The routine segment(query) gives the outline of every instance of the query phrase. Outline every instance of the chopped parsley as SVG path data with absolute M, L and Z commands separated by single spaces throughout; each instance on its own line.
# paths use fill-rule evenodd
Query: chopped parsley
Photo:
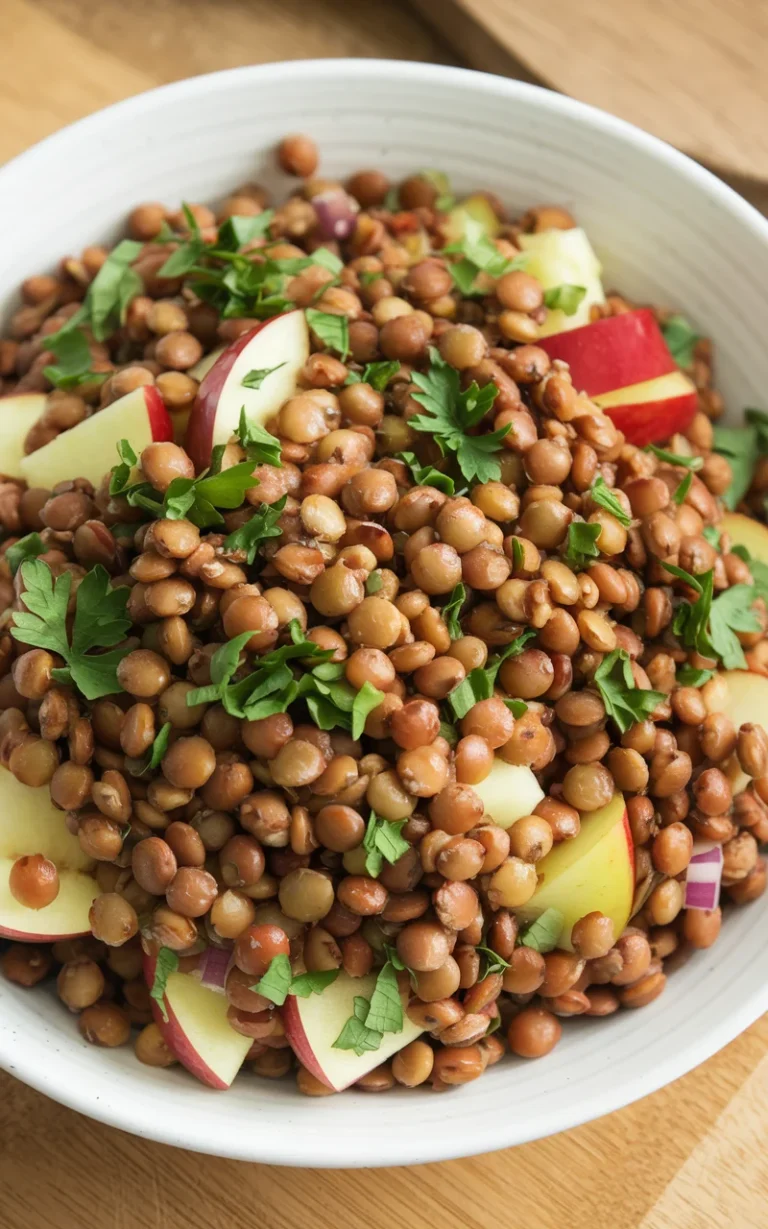
M 463 634 L 459 619 L 462 607 L 467 597 L 466 588 L 463 582 L 458 582 L 451 592 L 445 605 L 440 612 L 446 625 L 452 641 L 461 638 Z
M 557 909 L 549 908 L 521 931 L 518 940 L 518 945 L 530 947 L 542 953 L 546 953 L 555 949 L 562 930 L 564 919 L 563 914 Z
M 673 358 L 679 367 L 688 368 L 693 364 L 695 346 L 700 338 L 688 321 L 681 314 L 675 314 L 668 317 L 661 325 L 661 330 L 668 348 Z
M 574 315 L 577 311 L 587 293 L 586 287 L 564 283 L 544 291 L 544 305 L 551 310 L 561 310 L 568 316 Z
M 426 374 L 414 371 L 411 378 L 420 391 L 413 394 L 413 399 L 423 406 L 427 412 L 409 418 L 409 427 L 433 435 L 443 454 L 454 456 L 465 479 L 469 482 L 485 483 L 500 478 L 499 462 L 492 459 L 509 431 L 509 425 L 483 435 L 468 435 L 469 431 L 478 425 L 493 406 L 498 390 L 491 382 L 480 388 L 475 381 L 462 392 L 458 371 L 445 362 L 437 349 L 430 347 L 430 368 Z
M 402 460 L 409 468 L 414 481 L 417 486 L 430 486 L 450 496 L 455 493 L 455 484 L 453 478 L 430 465 L 422 466 L 414 452 L 403 452 L 396 454 L 398 459 Z
M 667 697 L 665 693 L 635 687 L 629 656 L 625 650 L 617 649 L 606 655 L 594 674 L 594 682 L 604 703 L 608 715 L 613 718 L 620 731 L 624 733 L 635 723 L 645 720 Z
M 755 585 L 740 584 L 732 586 L 714 599 L 714 570 L 695 576 L 672 564 L 664 561 L 662 566 L 674 576 L 689 585 L 697 595 L 694 602 L 683 601 L 678 607 L 673 618 L 673 630 L 685 646 L 699 652 L 702 656 L 719 658 L 726 669 L 746 669 L 746 661 L 737 634 L 759 631 L 761 627 L 759 616 L 750 608 L 758 595 Z
M 490 699 L 493 695 L 499 669 L 503 662 L 509 658 L 520 654 L 528 642 L 536 636 L 536 629 L 528 628 L 503 649 L 501 653 L 490 658 L 485 667 L 475 667 L 448 695 L 448 702 L 456 719 L 462 719 L 479 701 Z M 516 715 L 521 715 L 519 708 Z
M 403 1030 L 404 1014 L 397 979 L 397 969 L 389 959 L 379 972 L 370 999 L 357 995 L 353 1001 L 353 1015 L 346 1021 L 339 1036 L 333 1044 L 333 1048 L 352 1050 L 359 1056 L 366 1052 L 379 1050 L 385 1032 L 398 1033 Z
M 411 847 L 401 834 L 406 821 L 389 821 L 378 816 L 371 810 L 362 846 L 366 852 L 365 866 L 367 875 L 376 879 L 381 871 L 384 860 L 394 865 Z
M 252 565 L 263 542 L 281 535 L 282 531 L 278 525 L 288 497 L 284 495 L 272 504 L 262 503 L 244 524 L 229 534 L 224 543 L 224 552 L 231 553 L 245 551 L 247 563 Z
M 311 308 L 305 308 L 305 317 L 310 328 L 324 346 L 339 353 L 342 359 L 346 358 L 349 353 L 349 322 L 346 316 L 327 313 Z
M 96 373 L 91 370 L 91 355 L 88 340 L 80 328 L 63 329 L 45 342 L 46 348 L 55 354 L 56 363 L 47 365 L 43 370 L 43 375 L 57 388 L 67 390 L 75 389 L 85 383 L 100 382 L 106 379 L 108 372 Z
M 628 528 L 632 522 L 631 516 L 627 513 L 615 494 L 606 483 L 602 476 L 598 476 L 595 480 L 591 489 L 590 494 L 593 501 L 613 515 L 623 527 Z
M 255 369 L 248 372 L 241 382 L 243 387 L 253 390 L 260 390 L 267 377 L 286 365 L 286 360 L 268 369 Z
M 357 383 L 367 383 L 378 392 L 383 392 L 390 381 L 401 369 L 401 363 L 396 360 L 384 360 L 369 363 L 365 365 L 362 375 L 355 372 L 350 372 L 345 381 L 345 385 Z
M 46 552 L 46 546 L 37 532 L 32 532 L 12 543 L 4 553 L 12 574 L 14 575 L 23 562 L 28 559 L 33 559 Z
M 483 296 L 488 292 L 476 286 L 478 273 L 485 273 L 490 277 L 496 279 L 513 270 L 523 268 L 527 261 L 523 253 L 511 260 L 501 253 L 492 239 L 488 237 L 482 224 L 468 215 L 464 223 L 464 232 L 461 240 L 443 249 L 444 253 L 458 255 L 460 259 L 448 267 L 456 286 L 464 297 Z
M 155 965 L 153 981 L 149 996 L 158 1004 L 163 1021 L 167 1023 L 169 1018 L 165 1000 L 168 978 L 179 969 L 179 958 L 177 953 L 168 947 L 161 947 L 158 952 Z
M 574 522 L 569 525 L 566 547 L 563 556 L 564 561 L 574 568 L 584 568 L 590 560 L 600 557 L 600 552 L 596 544 L 603 527 L 598 523 Z

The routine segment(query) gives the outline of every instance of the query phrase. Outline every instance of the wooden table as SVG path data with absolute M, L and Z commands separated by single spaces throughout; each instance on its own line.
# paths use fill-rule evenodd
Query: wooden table
M 192 1156 L 107 1129 L 58 1106 L 7 1076 L 0 1076 L 0 1225 L 7 1229 L 77 1229 L 96 1224 L 103 1229 L 292 1229 L 301 1224 L 313 1229 L 423 1229 L 434 1224 L 442 1229 L 727 1229 L 765 1229 L 768 1162 L 763 1137 L 768 1089 L 768 1021 L 766 1017 L 715 1058 L 672 1086 L 617 1114 L 558 1137 L 482 1158 L 411 1169 L 349 1172 L 285 1170 Z M 3 0 L 0 46 L 0 162 L 57 127 L 110 102 L 167 80 L 247 61 L 327 55 L 378 55 L 450 61 L 451 55 L 402 3 L 370 4 L 342 0 L 152 0 Z

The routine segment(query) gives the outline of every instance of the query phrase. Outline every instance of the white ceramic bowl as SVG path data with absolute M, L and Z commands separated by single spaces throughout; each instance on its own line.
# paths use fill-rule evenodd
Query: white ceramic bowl
M 364 166 L 381 166 L 395 177 L 426 167 L 443 169 L 459 192 L 482 185 L 517 209 L 547 200 L 570 207 L 587 229 L 605 265 L 605 283 L 636 297 L 679 307 L 717 343 L 718 381 L 735 419 L 745 404 L 760 404 L 768 387 L 768 350 L 765 345 L 765 288 L 768 283 L 768 223 L 738 196 L 683 155 L 626 123 L 557 94 L 480 73 L 411 63 L 324 60 L 239 69 L 186 81 L 130 99 L 56 134 L 0 171 L 0 265 L 3 291 L 10 297 L 23 277 L 52 265 L 60 256 L 115 232 L 131 206 L 145 200 L 209 200 L 254 177 L 282 190 L 288 183 L 275 172 L 273 148 L 286 132 L 309 132 L 321 146 L 323 171 L 338 176 Z M 228 1157 L 294 1165 L 375 1166 L 439 1160 L 501 1148 L 565 1129 L 625 1105 L 678 1077 L 725 1045 L 768 1008 L 768 896 L 728 917 L 720 940 L 671 977 L 664 995 L 650 1007 L 601 1021 L 571 1022 L 554 1054 L 536 1064 L 510 1060 L 448 1097 L 402 1091 L 372 1101 L 360 1092 L 316 1101 L 300 1097 L 290 1083 L 241 1078 L 227 1094 L 208 1091 L 181 1070 L 157 1071 L 138 1065 L 130 1048 L 103 1052 L 80 1040 L 74 1021 L 50 993 L 22 991 L 0 980 L 0 1064 L 24 1081 L 81 1112 L 144 1137 Z

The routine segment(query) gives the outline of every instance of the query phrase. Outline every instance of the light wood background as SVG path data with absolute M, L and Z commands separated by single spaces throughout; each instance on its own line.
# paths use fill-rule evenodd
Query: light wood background
M 723 1052 L 675 1084 L 614 1115 L 561 1136 L 481 1158 L 411 1169 L 327 1172 L 278 1169 L 194 1156 L 136 1139 L 82 1118 L 0 1074 L 0 1226 L 8 1229 L 236 1229 L 360 1229 L 485 1229 L 495 1225 L 503 1229 L 765 1229 L 768 1164 L 764 1135 L 768 1097 L 768 1018 L 763 1019 Z M 331 55 L 376 55 L 451 61 L 448 47 L 400 2 L 366 3 L 359 0 L 33 0 L 2 0 L 0 7 L 0 162 L 66 123 L 112 101 L 178 77 L 252 61 Z

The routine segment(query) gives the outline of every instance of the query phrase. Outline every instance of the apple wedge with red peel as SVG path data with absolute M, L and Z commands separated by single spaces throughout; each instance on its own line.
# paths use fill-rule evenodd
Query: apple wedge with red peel
M 23 477 L 22 463 L 25 456 L 24 443 L 27 433 L 40 418 L 46 406 L 46 395 L 35 393 L 26 393 L 0 398 L 0 474 L 13 478 Z
M 304 998 L 289 995 L 282 1009 L 282 1017 L 287 1037 L 298 1059 L 317 1079 L 336 1092 L 347 1088 L 419 1036 L 423 1030 L 404 1015 L 403 1029 L 398 1033 L 384 1033 L 380 1047 L 374 1051 L 367 1051 L 359 1056 L 354 1051 L 334 1048 L 334 1044 L 353 1012 L 354 999 L 359 995 L 370 1000 L 376 981 L 376 973 L 354 979 L 342 971 L 335 981 L 320 993 Z
M 298 377 L 309 355 L 309 334 L 303 311 L 295 310 L 272 318 L 256 326 L 225 349 L 203 377 L 187 426 L 185 448 L 199 472 L 209 466 L 213 447 L 230 441 L 237 429 L 242 408 L 249 422 L 265 424 L 296 391 Z M 244 387 L 243 380 L 252 371 L 270 371 L 258 388 Z
M 536 806 L 543 799 L 544 794 L 535 776 L 529 767 L 509 764 L 497 756 L 494 760 L 490 773 L 484 780 L 472 787 L 482 800 L 485 808 L 486 819 L 505 829 L 511 827 L 518 819 L 531 814 Z
M 625 435 L 627 442 L 642 447 L 650 443 L 661 442 L 689 427 L 698 409 L 698 395 L 694 385 L 682 371 L 676 370 L 665 375 L 593 397 L 595 404 L 606 412 L 618 429 Z
M 768 566 L 768 528 L 760 522 L 751 517 L 738 513 L 726 513 L 717 528 L 724 532 L 729 536 L 732 545 L 739 545 L 745 547 L 753 558 Z
M 151 1000 L 154 1018 L 169 1048 L 187 1070 L 203 1083 L 214 1089 L 225 1090 L 231 1085 L 252 1045 L 252 1040 L 236 1032 L 227 1021 L 228 1001 L 226 997 L 207 988 L 189 974 L 174 972 L 167 979 L 164 1000 L 167 1021 L 164 1017 L 158 1002 Z M 144 975 L 147 986 L 151 989 L 154 983 L 156 959 L 147 955 L 144 961 Z
M 30 487 L 52 488 L 57 482 L 85 477 L 97 487 L 103 477 L 118 461 L 117 447 L 121 439 L 127 439 L 138 456 L 152 442 L 173 440 L 172 422 L 159 391 L 153 386 L 143 386 L 105 407 L 28 456 L 21 463 L 22 474 Z
M 84 854 L 76 837 L 69 832 L 66 826 L 64 813 L 53 806 L 47 787 L 33 788 L 22 784 L 6 769 L 0 767 L 0 937 L 26 942 L 53 942 L 90 933 L 89 910 L 100 890 L 91 874 L 94 863 Z M 41 909 L 33 909 L 23 905 L 12 895 L 9 884 L 11 870 L 17 858 L 32 854 L 42 854 L 55 864 L 59 873 L 59 891 L 52 903 Z
M 649 309 L 639 309 L 596 321 L 575 329 L 541 338 L 537 343 L 550 357 L 568 363 L 574 387 L 593 398 L 674 372 L 677 368 L 653 314 Z
M 548 909 L 557 909 L 563 916 L 563 923 L 557 947 L 573 950 L 570 938 L 573 925 L 586 914 L 597 910 L 612 919 L 616 939 L 622 933 L 630 917 L 635 889 L 634 846 L 623 796 L 617 792 L 605 808 L 581 815 L 581 829 L 575 838 L 558 843 L 536 866 L 539 881 L 535 893 L 525 905 L 514 911 L 521 922 L 532 921 Z

